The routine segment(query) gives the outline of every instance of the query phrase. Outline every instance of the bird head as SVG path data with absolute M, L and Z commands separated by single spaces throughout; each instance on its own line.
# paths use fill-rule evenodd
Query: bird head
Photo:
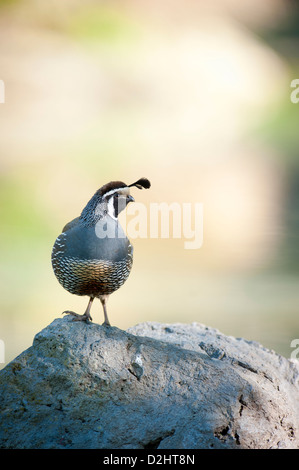
M 126 207 L 129 202 L 133 202 L 135 201 L 133 197 L 130 193 L 130 188 L 135 186 L 139 189 L 146 189 L 150 188 L 151 184 L 149 180 L 145 178 L 141 178 L 133 183 L 128 185 L 120 181 L 113 181 L 106 184 L 100 188 L 82 211 L 81 218 L 87 221 L 91 219 L 95 222 L 101 218 L 108 215 L 116 220 L 121 211 Z
M 149 180 L 145 178 L 142 178 L 131 184 L 129 186 L 122 182 L 116 181 L 111 182 L 101 188 L 102 192 L 102 196 L 103 202 L 107 204 L 107 214 L 114 218 L 117 218 L 120 212 L 126 207 L 128 203 L 136 201 L 130 193 L 130 188 L 136 186 L 139 190 L 144 188 L 148 189 L 151 185 Z

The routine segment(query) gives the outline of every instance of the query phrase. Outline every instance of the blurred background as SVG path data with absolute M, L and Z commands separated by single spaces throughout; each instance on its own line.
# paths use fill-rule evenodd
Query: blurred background
M 134 267 L 127 283 L 109 298 L 108 311 L 111 323 L 123 329 L 144 321 L 175 322 L 199 322 L 218 329 L 225 334 L 257 341 L 289 358 L 292 340 L 299 337 L 299 260 L 298 241 L 299 219 L 299 106 L 290 101 L 291 81 L 299 76 L 299 3 L 288 0 L 213 0 L 209 2 L 194 0 L 164 2 L 140 0 L 78 1 L 0 0 L 0 78 L 5 83 L 5 104 L 0 104 L 1 282 L 0 338 L 5 341 L 5 363 L 31 345 L 35 334 L 68 309 L 83 313 L 89 300 L 69 294 L 61 287 L 53 274 L 50 261 L 52 245 L 65 223 L 77 216 L 97 189 L 110 180 L 120 180 L 130 183 L 144 175 L 152 181 L 150 191 L 134 191 L 135 199 L 149 206 L 149 202 L 202 202 L 204 206 L 204 243 L 199 250 L 185 250 L 183 239 L 134 239 Z M 104 320 L 100 301 L 93 304 L 92 317 L 99 324 Z

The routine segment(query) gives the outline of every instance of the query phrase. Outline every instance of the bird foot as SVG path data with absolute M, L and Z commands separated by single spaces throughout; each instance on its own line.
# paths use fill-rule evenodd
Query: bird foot
M 111 327 L 111 326 L 110 322 L 108 322 L 104 321 L 102 324 L 102 326 Z
M 88 314 L 84 313 L 83 315 L 78 314 L 72 311 L 67 311 L 69 310 L 62 312 L 62 314 L 69 314 L 73 316 L 74 316 L 74 321 L 83 321 L 87 322 L 92 321 L 92 317 Z

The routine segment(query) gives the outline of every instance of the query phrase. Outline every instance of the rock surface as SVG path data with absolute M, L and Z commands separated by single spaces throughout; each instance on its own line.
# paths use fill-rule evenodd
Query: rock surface
M 256 343 L 225 336 L 218 331 L 199 324 L 169 324 L 147 323 L 138 325 L 125 332 L 115 327 L 109 328 L 95 324 L 76 322 L 69 316 L 62 319 L 57 319 L 35 336 L 33 346 L 16 358 L 0 372 L 0 448 L 91 448 L 121 449 L 272 448 L 299 448 L 299 366 Z

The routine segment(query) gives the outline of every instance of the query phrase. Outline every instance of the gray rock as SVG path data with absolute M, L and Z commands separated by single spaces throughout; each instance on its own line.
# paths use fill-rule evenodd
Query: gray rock
M 0 448 L 82 448 L 129 449 L 274 448 L 299 448 L 299 366 L 256 343 L 225 336 L 218 331 L 196 323 L 190 325 L 147 323 L 135 326 L 126 332 L 119 329 L 73 321 L 72 316 L 56 320 L 35 336 L 33 346 L 16 358 L 0 372 Z

